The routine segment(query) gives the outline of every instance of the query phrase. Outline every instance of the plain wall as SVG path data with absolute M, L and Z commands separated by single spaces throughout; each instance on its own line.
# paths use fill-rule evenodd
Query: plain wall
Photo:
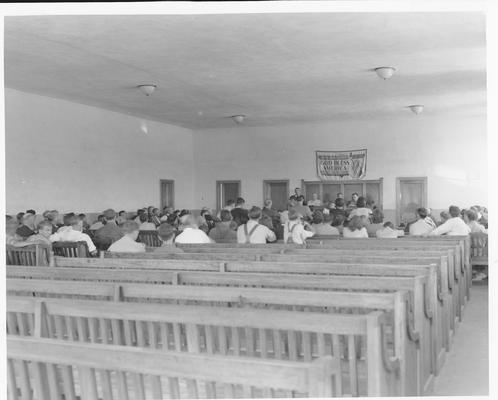
M 142 119 L 58 99 L 36 95 L 5 88 L 6 121 L 5 138 L 6 166 L 6 211 L 12 214 L 32 208 L 40 213 L 47 209 L 57 209 L 61 212 L 100 212 L 107 208 L 131 210 L 150 205 L 159 206 L 159 179 L 174 179 L 176 205 L 188 208 L 193 208 L 193 184 L 192 131 L 183 128 Z M 141 129 L 144 124 L 149 128 L 146 135 Z
M 428 177 L 428 205 L 436 210 L 444 209 L 453 204 L 465 207 L 476 204 L 487 206 L 487 151 L 486 121 L 484 117 L 473 117 L 458 119 L 449 116 L 437 118 L 420 114 L 394 120 L 349 121 L 276 127 L 254 128 L 238 126 L 228 129 L 197 131 L 194 136 L 195 186 L 194 200 L 196 204 L 212 207 L 216 206 L 215 180 L 241 180 L 241 191 L 247 205 L 261 205 L 263 201 L 263 179 L 290 179 L 290 191 L 301 186 L 301 179 L 317 181 L 315 155 L 315 150 L 346 150 L 367 149 L 367 173 L 365 179 L 377 179 L 383 176 L 383 206 L 389 217 L 393 218 L 396 202 L 396 177 Z

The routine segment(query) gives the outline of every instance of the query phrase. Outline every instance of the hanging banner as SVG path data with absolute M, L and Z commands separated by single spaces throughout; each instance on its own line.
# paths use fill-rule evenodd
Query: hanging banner
M 365 178 L 366 172 L 366 168 L 367 152 L 366 148 L 361 150 L 345 151 L 316 151 L 316 157 L 317 175 L 320 180 L 352 180 Z

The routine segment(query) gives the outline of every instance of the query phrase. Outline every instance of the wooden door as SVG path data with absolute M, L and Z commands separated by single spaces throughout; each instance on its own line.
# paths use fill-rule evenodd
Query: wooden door
M 161 179 L 160 182 L 160 210 L 167 206 L 169 207 L 173 207 L 174 209 L 174 180 L 169 180 Z
M 223 208 L 226 204 L 227 200 L 231 200 L 236 201 L 237 198 L 241 196 L 241 181 L 216 181 L 216 187 L 217 209 Z
M 287 209 L 287 203 L 289 195 L 289 180 L 263 180 L 263 194 L 264 198 L 263 201 L 267 199 L 271 199 L 273 204 L 271 205 L 274 209 L 282 211 Z
M 427 177 L 409 177 L 405 178 L 396 178 L 396 185 L 397 207 L 397 224 L 403 223 L 406 224 L 415 220 L 416 220 L 416 209 L 420 207 L 427 207 Z

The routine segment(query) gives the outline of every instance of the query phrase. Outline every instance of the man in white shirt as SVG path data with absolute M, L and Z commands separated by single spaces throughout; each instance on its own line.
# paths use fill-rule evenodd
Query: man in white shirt
M 429 234 L 434 228 L 434 227 L 427 223 L 426 219 L 428 215 L 427 209 L 421 207 L 416 210 L 418 218 L 418 220 L 409 226 L 409 234 L 412 236 L 421 236 Z
M 289 221 L 284 224 L 284 243 L 304 244 L 307 238 L 314 236 L 315 232 L 314 228 L 307 222 L 303 222 L 303 216 L 294 209 L 289 209 Z
M 138 253 L 145 252 L 145 244 L 136 242 L 139 232 L 139 228 L 138 224 L 134 221 L 125 221 L 120 228 L 124 236 L 119 239 L 112 244 L 108 249 L 109 252 L 123 252 Z
M 86 234 L 82 232 L 83 226 L 82 222 L 77 216 L 73 215 L 74 216 L 67 217 L 64 221 L 67 226 L 62 227 L 55 233 L 50 236 L 49 240 L 53 243 L 58 241 L 62 241 L 75 242 L 83 241 L 87 243 L 88 249 L 91 255 L 96 255 L 96 247 L 90 237 Z
M 240 243 L 265 244 L 268 242 L 272 242 L 276 240 L 276 236 L 274 232 L 270 230 L 267 226 L 263 225 L 258 222 L 261 217 L 261 208 L 257 207 L 252 207 L 248 213 L 249 221 L 245 224 L 239 226 L 237 230 L 237 242 Z
M 182 217 L 180 222 L 183 226 L 183 231 L 175 238 L 175 243 L 192 244 L 196 244 L 215 243 L 205 232 L 200 229 L 198 223 L 193 215 L 187 214 Z
M 320 207 L 322 204 L 320 199 L 318 199 L 318 195 L 317 193 L 313 193 L 312 196 L 312 200 L 308 201 L 308 206 L 311 206 Z
M 470 232 L 470 228 L 463 220 L 460 216 L 460 209 L 456 206 L 450 206 L 449 211 L 451 218 L 428 234 L 428 236 L 435 236 L 439 235 L 446 234 L 450 236 L 454 235 L 457 236 L 467 236 Z
M 376 231 L 376 237 L 379 238 L 397 238 L 401 236 L 404 236 L 404 231 L 402 230 L 398 230 L 394 229 L 394 225 L 390 222 L 389 221 L 385 223 L 384 222 L 383 228 Z

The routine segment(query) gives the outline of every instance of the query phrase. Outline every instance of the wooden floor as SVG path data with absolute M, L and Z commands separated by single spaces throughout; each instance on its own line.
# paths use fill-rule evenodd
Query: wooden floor
M 451 351 L 447 355 L 447 359 L 439 377 L 435 379 L 433 396 L 469 396 L 488 395 L 489 387 L 488 362 L 489 358 L 488 351 L 488 288 L 487 281 L 483 281 L 487 283 L 478 282 L 471 287 L 471 300 L 466 306 L 462 323 L 458 326 Z

